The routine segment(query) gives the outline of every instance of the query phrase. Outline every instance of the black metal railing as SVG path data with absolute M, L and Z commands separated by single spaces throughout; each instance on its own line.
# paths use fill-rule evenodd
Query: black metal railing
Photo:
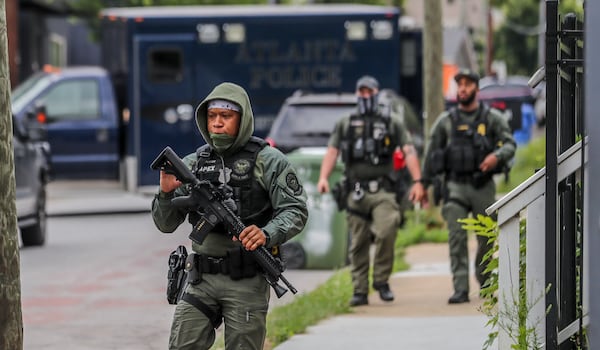
M 583 25 L 574 14 L 568 14 L 561 18 L 558 9 L 558 1 L 547 0 L 546 5 L 547 22 L 546 37 L 546 121 L 546 260 L 546 284 L 549 288 L 546 298 L 547 309 L 545 343 L 547 349 L 584 349 L 585 345 L 582 318 L 583 289 L 582 280 L 583 258 L 583 190 L 583 171 L 575 172 L 561 182 L 557 181 L 557 162 L 558 156 L 585 136 L 583 105 Z

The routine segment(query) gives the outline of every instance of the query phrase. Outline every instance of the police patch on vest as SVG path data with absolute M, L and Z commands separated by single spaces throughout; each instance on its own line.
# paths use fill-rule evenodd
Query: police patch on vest
M 294 173 L 288 173 L 286 177 L 286 182 L 288 187 L 293 191 L 294 195 L 300 195 L 302 191 L 302 187 L 299 182 L 298 179 Z
M 232 174 L 232 178 L 239 181 L 248 179 L 249 178 L 251 174 L 250 174 L 252 167 L 252 166 L 249 160 L 245 159 L 237 159 L 233 164 Z

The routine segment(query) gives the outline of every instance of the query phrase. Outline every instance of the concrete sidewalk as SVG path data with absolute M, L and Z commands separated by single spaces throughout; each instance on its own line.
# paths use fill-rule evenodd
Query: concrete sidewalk
M 128 192 L 124 190 L 119 182 L 114 181 L 92 180 L 76 181 L 53 181 L 48 184 L 47 189 L 47 214 L 50 216 L 70 216 L 79 215 L 110 214 L 147 212 L 151 211 L 152 194 L 148 193 L 132 192 Z
M 369 305 L 355 308 L 353 313 L 332 318 L 309 328 L 305 334 L 296 335 L 278 346 L 274 350 L 329 349 L 327 350 L 402 349 L 420 350 L 441 349 L 449 350 L 481 349 L 491 330 L 486 325 L 488 318 L 479 311 L 482 301 L 478 295 L 478 284 L 472 275 L 471 282 L 470 304 L 447 305 L 447 299 L 453 293 L 449 269 L 447 244 L 421 244 L 407 249 L 406 259 L 411 265 L 411 270 L 393 275 L 389 283 L 396 296 L 394 302 L 386 303 L 380 300 L 377 292 L 369 294 Z M 469 242 L 474 257 L 474 239 Z

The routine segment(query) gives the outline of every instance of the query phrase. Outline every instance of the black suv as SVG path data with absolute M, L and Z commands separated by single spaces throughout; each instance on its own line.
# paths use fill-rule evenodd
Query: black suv
M 16 205 L 18 221 L 22 241 L 24 246 L 40 246 L 45 243 L 46 233 L 46 185 L 49 180 L 50 167 L 49 162 L 49 146 L 45 138 L 45 127 L 31 118 L 24 120 L 19 120 L 13 117 L 13 142 L 16 188 Z
M 276 147 L 284 153 L 288 153 L 300 147 L 325 147 L 336 122 L 342 118 L 356 112 L 356 104 L 357 98 L 354 93 L 306 93 L 298 90 L 284 102 L 266 138 L 270 145 Z M 416 148 L 422 150 L 423 137 L 421 123 L 407 100 L 399 96 L 391 90 L 381 89 L 379 96 L 380 104 L 392 109 L 392 113 L 403 116 L 404 122 L 412 135 Z

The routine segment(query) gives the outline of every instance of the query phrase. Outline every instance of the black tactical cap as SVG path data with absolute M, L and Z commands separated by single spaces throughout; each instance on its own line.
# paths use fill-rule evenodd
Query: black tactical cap
M 356 84 L 356 88 L 357 90 L 361 88 L 362 87 L 366 87 L 372 90 L 379 89 L 379 85 L 378 81 L 374 77 L 367 75 L 365 75 L 358 79 L 358 80 Z
M 470 69 L 460 69 L 454 78 L 457 83 L 461 78 L 466 78 L 478 84 L 480 79 L 480 78 L 479 74 L 474 71 Z

